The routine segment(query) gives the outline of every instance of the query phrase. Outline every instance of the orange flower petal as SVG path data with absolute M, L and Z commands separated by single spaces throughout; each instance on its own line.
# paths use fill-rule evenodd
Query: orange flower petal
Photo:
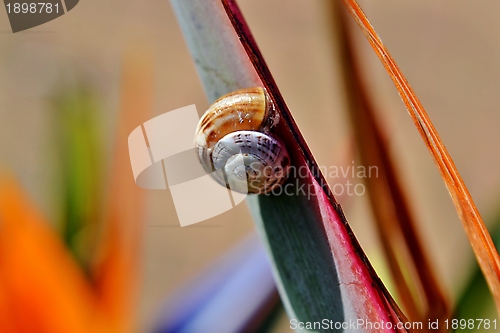
M 96 300 L 84 275 L 57 237 L 32 205 L 25 197 L 18 186 L 11 180 L 3 178 L 0 182 L 0 311 L 0 323 L 13 327 L 9 332 L 66 333 L 79 333 L 98 332 L 96 323 L 100 321 L 95 310 Z M 2 324 L 2 332 L 6 328 Z

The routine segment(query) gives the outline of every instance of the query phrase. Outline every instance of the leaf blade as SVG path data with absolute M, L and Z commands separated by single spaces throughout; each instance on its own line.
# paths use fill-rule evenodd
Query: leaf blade
M 394 83 L 409 113 L 433 158 L 444 181 L 460 218 L 482 271 L 494 296 L 498 311 L 500 314 L 500 258 L 489 233 L 475 204 L 451 157 L 447 151 L 428 115 L 394 60 L 371 25 L 360 7 L 355 0 L 343 0 L 344 5 L 360 27 Z
M 370 319 L 375 322 L 390 321 L 394 324 L 406 320 L 376 275 L 353 234 L 332 194 L 281 95 L 235 2 L 231 1 L 170 0 L 180 21 L 185 37 L 189 42 L 198 70 L 204 72 L 201 78 L 210 101 L 235 89 L 257 85 L 265 87 L 282 119 L 272 131 L 288 144 L 293 166 L 307 170 L 306 176 L 298 177 L 296 187 L 307 186 L 314 199 L 305 195 L 248 197 L 247 202 L 250 206 L 259 231 L 266 241 L 269 252 L 276 258 L 273 262 L 275 278 L 289 316 L 304 321 L 313 321 L 319 318 L 336 318 L 342 322 L 361 317 Z M 207 39 L 211 40 L 215 35 L 225 39 L 229 50 L 237 50 L 230 57 L 206 56 L 217 60 L 211 63 L 210 73 L 222 76 L 225 80 L 212 80 L 200 58 L 210 52 L 221 53 L 230 51 L 210 45 L 205 51 L 200 46 L 199 37 L 208 34 Z M 226 71 L 236 66 L 241 70 L 254 72 L 258 75 L 247 74 L 240 78 Z M 295 258 L 288 261 L 282 248 L 288 248 Z M 360 292 L 353 283 L 357 278 L 364 282 Z M 353 256 L 353 263 L 341 260 L 345 256 Z M 290 281 L 291 273 L 299 274 L 298 280 Z M 336 279 L 337 275 L 342 275 L 343 283 Z M 387 332 L 399 331 L 395 328 L 383 330 Z M 220 33 L 218 29 L 228 29 L 227 33 Z M 204 15 L 196 14 L 189 11 L 201 11 Z M 293 242 L 295 236 L 300 238 L 299 242 Z M 299 251 L 308 243 L 306 251 Z M 367 328 L 359 328 L 363 331 L 372 331 Z M 200 34 L 195 39 L 191 34 Z M 215 81 L 216 87 L 209 87 Z M 280 213 L 288 213 L 285 218 Z M 305 255 L 307 251 L 315 253 Z
M 359 63 L 359 58 L 354 50 L 354 41 L 341 5 L 331 6 L 337 23 L 335 30 L 340 44 L 341 70 L 345 84 L 345 91 L 351 124 L 354 131 L 361 162 L 366 170 L 373 166 L 377 166 L 377 176 L 364 178 L 367 189 L 379 236 L 383 248 L 396 285 L 397 290 L 409 317 L 412 321 L 445 320 L 451 315 L 450 306 L 444 291 L 432 267 L 423 242 L 417 231 L 414 215 L 385 136 L 374 105 L 367 91 Z

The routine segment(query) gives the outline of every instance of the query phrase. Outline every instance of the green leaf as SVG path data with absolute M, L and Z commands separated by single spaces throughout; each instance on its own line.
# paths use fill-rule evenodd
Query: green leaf
M 486 319 L 488 318 L 492 320 L 499 316 L 492 318 L 495 314 L 495 312 L 491 310 L 495 308 L 495 303 L 483 274 L 475 261 L 474 263 L 474 268 L 469 281 L 459 298 L 457 304 L 455 311 L 457 318 L 466 320 L 473 319 Z M 491 234 L 497 248 L 500 246 L 500 214 L 497 213 L 495 220 L 494 227 Z M 482 332 L 478 329 L 476 330 L 470 330 L 476 332 Z
M 101 201 L 101 168 L 102 160 L 99 129 L 97 117 L 98 113 L 98 105 L 94 94 L 84 84 L 75 86 L 71 85 L 60 90 L 54 100 L 55 120 L 55 132 L 57 152 L 61 166 L 58 177 L 62 183 L 62 191 L 61 195 L 62 205 L 61 229 L 64 241 L 74 253 L 76 257 L 84 266 L 88 264 L 92 250 L 92 239 L 95 235 L 97 222 Z
M 354 236 L 319 169 L 280 93 L 235 2 L 215 0 L 170 0 L 173 6 L 209 100 L 213 101 L 222 95 L 237 89 L 261 85 L 266 89 L 280 116 L 280 121 L 272 130 L 272 134 L 280 137 L 287 147 L 294 170 L 287 184 L 287 192 L 276 195 L 249 196 L 247 200 L 258 229 L 272 259 L 275 278 L 282 299 L 290 319 L 300 322 L 321 322 L 324 318 L 333 322 L 327 327 L 295 328 L 299 332 L 340 332 L 345 330 L 341 327 L 335 328 L 335 324 L 342 325 L 371 322 L 377 325 L 383 322 L 395 325 L 405 320 L 403 315 L 375 273 Z M 387 325 L 376 332 L 402 332 Z M 372 331 L 369 325 L 355 326 L 358 332 Z

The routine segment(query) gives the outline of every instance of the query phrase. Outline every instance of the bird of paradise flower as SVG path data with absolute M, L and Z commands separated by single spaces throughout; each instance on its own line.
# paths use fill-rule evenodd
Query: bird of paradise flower
M 138 278 L 137 274 L 139 262 L 137 254 L 141 232 L 142 192 L 130 179 L 130 166 L 128 162 L 127 135 L 133 125 L 147 117 L 150 103 L 150 71 L 147 59 L 132 57 L 125 62 L 121 102 L 114 155 L 107 192 L 108 196 L 105 207 L 96 217 L 99 221 L 99 237 L 90 240 L 95 250 L 91 260 L 85 265 L 73 255 L 65 240 L 47 221 L 12 175 L 6 173 L 0 174 L 0 327 L 2 332 L 13 333 L 35 332 L 40 333 L 95 333 L 130 332 L 134 330 L 133 306 Z M 84 177 L 79 181 L 86 182 L 85 174 L 73 173 L 74 177 Z M 82 223 L 97 223 L 87 220 Z M 72 100 L 78 108 L 78 101 Z

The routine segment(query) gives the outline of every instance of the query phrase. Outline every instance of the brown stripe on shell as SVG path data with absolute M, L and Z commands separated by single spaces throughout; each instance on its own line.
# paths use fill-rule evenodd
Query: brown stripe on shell
M 196 145 L 200 147 L 212 148 L 217 142 L 217 141 L 229 133 L 240 130 L 260 130 L 267 115 L 268 104 L 264 89 L 260 87 L 252 87 L 254 88 L 241 89 L 223 96 L 214 102 L 210 108 L 206 111 L 200 120 L 196 132 Z

